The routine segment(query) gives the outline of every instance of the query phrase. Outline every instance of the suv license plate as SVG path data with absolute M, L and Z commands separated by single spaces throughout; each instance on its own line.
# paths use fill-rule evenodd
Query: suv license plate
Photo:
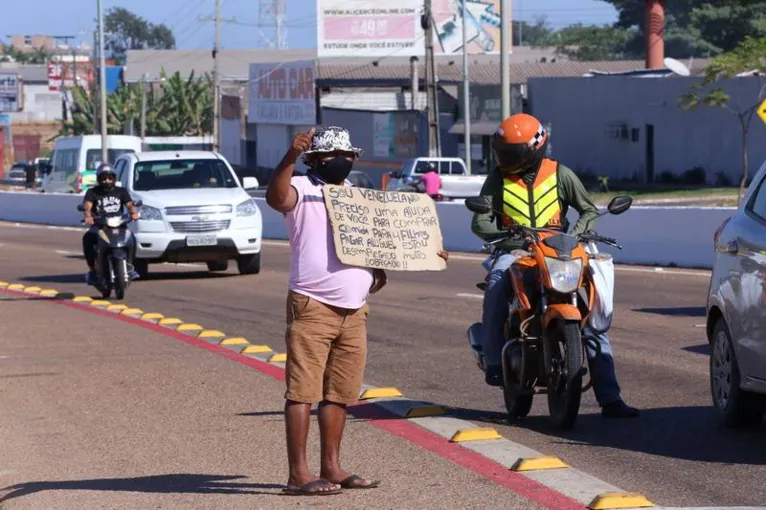
M 196 236 L 186 236 L 186 242 L 187 246 L 210 246 L 217 245 L 217 236 L 213 235 L 200 235 Z

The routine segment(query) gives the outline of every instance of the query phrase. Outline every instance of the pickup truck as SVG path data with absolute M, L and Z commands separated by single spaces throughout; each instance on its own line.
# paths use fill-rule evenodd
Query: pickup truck
M 414 183 L 419 176 L 427 172 L 432 165 L 438 172 L 442 180 L 441 195 L 448 199 L 460 199 L 479 195 L 481 189 L 486 178 L 486 174 L 468 174 L 464 161 L 459 158 L 440 158 L 420 157 L 406 160 L 399 170 L 390 174 L 391 178 L 386 187 L 386 191 L 416 191 Z

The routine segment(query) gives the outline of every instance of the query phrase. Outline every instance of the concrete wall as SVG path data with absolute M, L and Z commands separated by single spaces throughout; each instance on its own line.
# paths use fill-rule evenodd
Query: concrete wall
M 11 113 L 11 119 L 14 124 L 19 123 L 31 123 L 48 122 L 62 119 L 62 101 L 60 92 L 51 92 L 48 88 L 47 84 L 23 84 L 24 102 L 24 108 L 22 112 Z
M 553 156 L 574 169 L 617 178 L 644 177 L 647 169 L 646 144 L 647 123 L 654 126 L 654 180 L 664 171 L 680 174 L 696 166 L 705 168 L 709 182 L 714 182 L 716 173 L 723 172 L 734 182 L 739 182 L 741 154 L 740 126 L 737 117 L 722 109 L 705 107 L 693 112 L 684 112 L 677 106 L 678 98 L 699 82 L 699 78 L 642 78 L 615 76 L 587 78 L 530 78 L 528 82 L 528 98 L 531 113 L 552 124 Z M 766 158 L 766 126 L 756 115 L 750 126 L 749 138 L 750 176 L 755 175 L 755 171 Z M 752 105 L 765 78 L 741 78 L 723 84 L 723 88 L 744 105 Z M 637 129 L 638 139 L 633 139 L 633 129 Z M 622 125 L 625 129 L 626 138 L 622 138 Z
M 736 211 L 731 208 L 663 208 L 635 207 L 622 215 L 601 217 L 596 228 L 600 234 L 618 239 L 625 249 L 621 251 L 601 245 L 600 250 L 614 254 L 616 262 L 654 265 L 676 265 L 680 267 L 711 267 L 714 254 L 712 244 L 713 233 L 724 220 Z M 80 226 L 81 214 L 75 209 L 83 197 L 69 194 L 48 194 L 17 192 L 0 192 L 0 220 L 66 226 Z M 437 209 L 445 248 L 452 251 L 479 252 L 483 243 L 470 232 L 471 213 L 460 203 L 439 203 Z M 267 206 L 263 198 L 256 198 L 262 213 L 264 238 L 273 239 L 287 239 L 284 217 Z M 572 213 L 572 219 L 576 219 L 576 213 Z
M 239 119 L 230 119 L 222 118 L 220 123 L 221 135 L 221 141 L 220 152 L 232 165 L 237 164 L 242 164 L 242 154 L 241 127 Z

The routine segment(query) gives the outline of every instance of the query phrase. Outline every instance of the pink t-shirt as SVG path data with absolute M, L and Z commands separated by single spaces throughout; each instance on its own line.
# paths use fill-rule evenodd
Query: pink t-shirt
M 291 247 L 291 269 L 289 289 L 329 305 L 350 309 L 357 309 L 365 304 L 373 280 L 372 269 L 343 265 L 336 255 L 333 235 L 324 201 L 321 184 L 315 184 L 306 176 L 293 176 L 290 182 L 297 192 L 298 200 L 294 209 L 285 215 Z
M 431 171 L 433 172 L 428 172 L 422 175 L 423 180 L 425 189 L 425 193 L 429 195 L 434 195 L 438 194 L 441 186 L 441 181 L 440 177 L 438 173 Z

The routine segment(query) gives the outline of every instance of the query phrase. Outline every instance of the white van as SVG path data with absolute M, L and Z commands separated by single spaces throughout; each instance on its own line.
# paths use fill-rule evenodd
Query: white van
M 84 194 L 88 189 L 96 184 L 96 170 L 101 161 L 101 135 L 83 135 L 58 138 L 55 142 L 50 162 L 50 170 L 43 180 L 42 191 L 50 193 L 71 193 Z M 140 137 L 125 135 L 107 135 L 107 152 L 109 163 L 113 165 L 116 160 L 120 155 L 128 153 L 140 153 L 142 149 Z

